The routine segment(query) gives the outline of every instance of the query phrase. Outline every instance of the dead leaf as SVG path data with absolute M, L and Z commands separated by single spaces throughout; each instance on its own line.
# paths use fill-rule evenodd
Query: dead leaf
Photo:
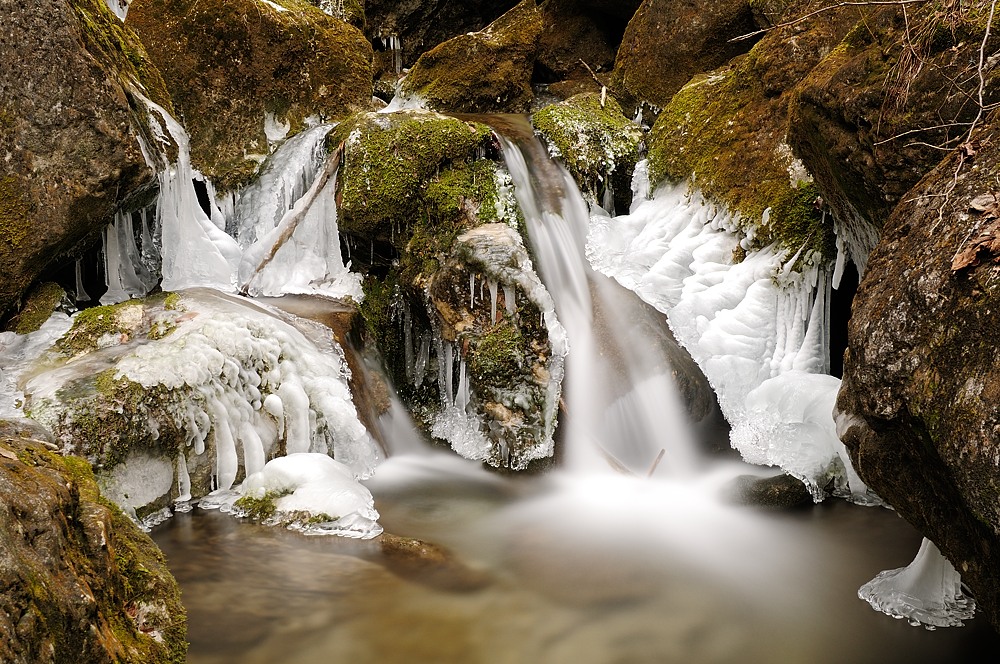
M 969 208 L 971 211 L 984 212 L 992 208 L 996 208 L 998 202 L 997 195 L 998 194 L 990 192 L 976 196 L 969 204 Z
M 994 218 L 967 246 L 956 254 L 952 262 L 951 269 L 953 273 L 968 268 L 975 267 L 988 260 L 995 262 L 1000 262 L 1000 220 Z
M 17 455 L 12 451 L 4 447 L 0 447 L 0 456 L 9 459 L 14 460 L 18 460 Z

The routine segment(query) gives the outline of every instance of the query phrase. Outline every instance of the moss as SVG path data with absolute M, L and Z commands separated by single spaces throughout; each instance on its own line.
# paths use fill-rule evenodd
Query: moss
M 735 65 L 694 79 L 680 90 L 658 118 L 650 134 L 649 164 L 651 183 L 689 179 L 706 195 L 721 202 L 738 215 L 745 230 L 753 229 L 757 247 L 777 239 L 784 249 L 795 252 L 805 243 L 832 259 L 833 236 L 832 222 L 824 227 L 822 212 L 813 206 L 819 194 L 808 178 L 799 175 L 790 150 L 784 142 L 786 132 L 788 91 L 809 68 L 803 63 L 783 64 L 772 39 L 757 44 L 747 56 Z M 769 225 L 761 226 L 760 219 L 767 208 L 771 211 Z
M 144 312 L 142 302 L 129 300 L 117 304 L 94 307 L 80 311 L 76 316 L 70 330 L 54 344 L 54 348 L 61 353 L 73 356 L 99 349 L 103 338 L 115 335 L 127 335 L 133 333 L 137 327 L 136 317 L 142 318 Z
M 554 148 L 581 187 L 596 195 L 600 193 L 601 184 L 606 181 L 617 171 L 629 179 L 638 159 L 644 136 L 642 130 L 624 115 L 620 106 L 613 98 L 606 98 L 602 107 L 600 93 L 584 93 L 557 104 L 549 105 L 532 115 L 533 125 Z
M 141 87 L 153 101 L 168 109 L 172 108 L 170 98 L 158 69 L 152 64 L 144 47 L 135 32 L 115 16 L 104 0 L 71 0 L 70 4 L 80 21 L 81 32 L 85 46 L 90 53 L 107 65 L 110 71 L 116 72 L 127 90 L 131 86 Z
M 526 112 L 532 98 L 531 79 L 535 56 L 544 26 L 544 15 L 533 0 L 524 0 L 480 32 L 459 35 L 422 54 L 403 81 L 403 94 L 419 96 L 435 109 L 471 113 L 502 112 Z
M 0 180 L 0 240 L 6 250 L 18 250 L 32 231 L 30 220 L 34 213 L 34 208 L 27 196 L 26 191 L 19 179 L 13 175 L 8 175 Z
M 291 135 L 302 130 L 311 116 L 326 120 L 341 119 L 356 109 L 369 108 L 373 85 L 371 45 L 357 28 L 329 15 L 304 0 L 280 0 L 276 3 L 289 11 L 279 11 L 255 0 L 152 0 L 134 5 L 129 12 L 129 24 L 134 27 L 160 68 L 175 105 L 191 139 L 192 165 L 211 179 L 219 193 L 239 188 L 251 178 L 269 147 L 263 121 L 268 112 L 289 125 Z
M 27 334 L 38 330 L 51 316 L 56 309 L 66 298 L 66 293 L 58 284 L 51 282 L 45 282 L 37 286 L 28 294 L 25 305 L 18 313 L 12 321 L 12 329 L 18 334 Z
M 473 381 L 478 386 L 508 387 L 517 383 L 524 369 L 524 352 L 525 340 L 519 328 L 509 319 L 504 319 L 483 334 L 477 341 L 469 359 L 469 365 Z
M 178 293 L 172 292 L 167 292 L 164 297 L 163 305 L 166 310 L 183 310 L 184 308 L 182 304 L 182 297 Z
M 407 236 L 404 229 L 398 234 L 393 224 L 398 220 L 411 220 L 423 212 L 422 197 L 429 181 L 442 169 L 454 164 L 474 161 L 491 142 L 492 131 L 485 125 L 425 112 L 400 112 L 389 115 L 364 113 L 356 115 L 339 125 L 327 138 L 331 147 L 344 143 L 346 148 L 338 184 L 342 196 L 340 230 L 369 239 L 393 243 L 399 248 L 405 247 Z
M 235 502 L 235 507 L 242 511 L 243 516 L 259 521 L 265 521 L 273 517 L 276 512 L 276 500 L 287 493 L 269 491 L 259 498 L 249 495 L 244 495 Z

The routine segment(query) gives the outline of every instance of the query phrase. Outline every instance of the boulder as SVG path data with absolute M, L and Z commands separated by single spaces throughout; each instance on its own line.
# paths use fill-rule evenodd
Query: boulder
M 101 496 L 89 465 L 83 458 L 58 455 L 47 431 L 31 421 L 0 420 L 0 583 L 5 590 L 0 596 L 0 660 L 14 664 L 38 662 L 85 662 L 97 664 L 181 664 L 186 661 L 186 618 L 177 584 L 154 542 L 116 507 Z
M 863 271 L 866 255 L 874 247 L 880 229 L 899 200 L 939 161 L 943 153 L 966 140 L 971 122 L 976 115 L 979 81 L 976 64 L 984 34 L 985 15 L 974 8 L 955 3 L 942 11 L 932 4 L 915 8 L 888 7 L 866 12 L 864 20 L 807 75 L 790 107 L 789 142 L 814 176 L 828 206 L 841 223 L 850 246 L 852 257 Z M 990 104 L 1000 100 L 994 86 L 985 86 L 983 103 Z M 1000 45 L 1000 39 L 994 33 L 987 42 L 985 53 L 994 53 Z
M 190 136 L 192 166 L 213 181 L 219 192 L 245 185 L 275 143 L 313 122 L 333 120 L 370 106 L 372 95 L 372 48 L 360 30 L 340 18 L 332 16 L 303 0 L 256 1 L 251 0 L 135 0 L 129 11 L 126 24 L 135 29 L 162 73 L 179 118 Z
M 28 6 L 14 0 L 0 1 L 4 35 L 0 48 L 0 152 L 5 164 L 0 179 L 0 316 L 8 316 L 30 284 L 56 260 L 92 241 L 122 201 L 150 183 L 154 174 L 145 161 L 133 128 L 141 122 L 132 90 L 167 104 L 161 79 L 148 60 L 142 45 L 101 0 L 40 0 Z
M 973 137 L 980 151 L 973 157 L 956 150 L 908 192 L 886 222 L 853 305 L 843 383 L 837 401 L 838 429 L 860 478 L 950 559 L 993 627 L 1000 627 L 1000 491 L 1000 413 L 995 406 L 1000 395 L 1000 372 L 996 360 L 996 330 L 1000 322 L 1000 244 L 1000 214 L 997 183 L 1000 146 L 994 126 Z
M 710 198 L 723 203 L 740 216 L 741 229 L 753 238 L 753 246 L 762 247 L 776 241 L 792 255 L 802 249 L 807 257 L 812 251 L 829 260 L 834 257 L 833 217 L 824 214 L 820 193 L 809 172 L 787 143 L 789 105 L 797 95 L 796 87 L 829 50 L 837 45 L 858 19 L 856 11 L 843 7 L 767 33 L 746 55 L 717 70 L 696 76 L 675 94 L 657 118 L 649 137 L 649 170 L 651 183 L 690 179 Z M 816 3 L 795 3 L 796 11 L 804 11 Z
M 611 86 L 632 111 L 637 103 L 646 103 L 658 109 L 666 106 L 674 94 L 695 75 L 721 66 L 732 58 L 749 50 L 755 40 L 729 41 L 734 38 L 756 31 L 757 27 L 748 0 L 699 1 L 681 0 L 644 0 L 629 22 L 617 53 Z
M 533 95 L 531 86 L 533 69 L 544 22 L 543 15 L 534 0 L 524 0 L 481 31 L 458 36 L 422 54 L 404 80 L 401 91 L 407 97 L 415 97 L 432 109 L 440 111 L 470 113 L 510 112 L 519 113 L 527 111 Z

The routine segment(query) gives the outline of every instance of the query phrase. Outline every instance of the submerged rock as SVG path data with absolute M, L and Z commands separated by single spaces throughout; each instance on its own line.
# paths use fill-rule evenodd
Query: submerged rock
M 141 44 L 101 0 L 40 0 L 27 6 L 13 0 L 0 2 L 0 15 L 4 15 L 4 36 L 0 49 L 0 154 L 5 156 L 0 191 L 0 315 L 8 315 L 18 299 L 44 269 L 94 236 L 109 220 L 118 204 L 151 182 L 154 173 L 145 160 L 134 133 L 137 116 L 132 88 L 165 102 L 162 79 L 149 62 Z
M 313 122 L 341 118 L 355 110 L 370 107 L 372 92 L 372 48 L 361 32 L 342 19 L 329 15 L 304 0 L 261 2 L 254 0 L 134 0 L 129 11 L 126 23 L 137 31 L 163 75 L 175 107 L 191 139 L 192 167 L 209 177 L 221 192 L 245 184 L 275 142 Z
M 1000 413 L 996 406 L 1000 390 L 995 334 L 1000 321 L 1000 297 L 996 241 L 998 224 L 997 184 L 1000 143 L 993 125 L 973 137 L 981 149 L 972 159 L 956 150 L 908 193 L 886 222 L 882 238 L 873 252 L 853 306 L 843 384 L 838 397 L 838 430 L 862 479 L 950 560 L 991 624 L 1000 629 L 1000 507 L 1000 438 Z
M 738 505 L 754 506 L 782 510 L 812 505 L 814 504 L 812 493 L 802 481 L 790 475 L 780 474 L 772 477 L 763 478 L 755 475 L 740 475 L 724 488 L 723 497 L 727 502 Z
M 14 664 L 49 661 L 66 662 L 153 664 L 186 662 L 186 619 L 177 584 L 155 544 L 124 514 L 101 496 L 88 463 L 82 458 L 58 455 L 47 431 L 33 422 L 0 420 L 0 585 L 0 660 Z
M 442 111 L 474 113 L 501 112 L 526 112 L 532 97 L 531 85 L 533 68 L 543 24 L 542 13 L 533 0 L 525 0 L 479 32 L 460 35 L 422 54 L 402 83 L 402 93 L 407 97 L 417 98 L 431 108 Z

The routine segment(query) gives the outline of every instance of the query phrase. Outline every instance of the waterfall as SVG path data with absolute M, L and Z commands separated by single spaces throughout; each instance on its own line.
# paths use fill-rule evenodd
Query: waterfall
M 645 375 L 649 366 L 666 366 L 666 362 L 651 362 L 649 355 L 655 349 L 632 342 L 629 337 L 629 321 L 605 280 L 599 278 L 587 261 L 585 250 L 589 221 L 589 208 L 571 176 L 562 166 L 550 159 L 542 143 L 534 137 L 526 123 L 512 132 L 516 137 L 502 136 L 503 156 L 515 186 L 515 195 L 524 215 L 541 278 L 555 302 L 556 312 L 567 333 L 569 348 L 566 366 L 565 458 L 568 470 L 590 472 L 616 467 L 644 477 L 656 467 L 678 477 L 691 473 L 696 465 L 693 435 L 670 374 Z M 595 333 L 599 316 L 603 335 L 598 339 Z M 664 459 L 657 467 L 662 450 Z

